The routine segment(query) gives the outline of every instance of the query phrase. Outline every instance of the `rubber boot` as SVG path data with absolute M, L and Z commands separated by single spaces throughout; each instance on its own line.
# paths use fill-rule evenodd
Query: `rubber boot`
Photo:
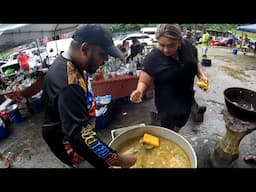
M 152 125 L 159 126 L 159 120 L 158 113 L 156 112 L 150 112 L 150 123 L 148 124 Z
M 200 106 L 196 101 L 194 95 L 193 96 L 193 101 L 191 109 L 192 117 L 195 123 L 196 122 L 203 122 L 204 116 L 204 114 L 207 108 L 205 107 L 207 106 Z M 195 95 L 195 90 L 194 93 Z

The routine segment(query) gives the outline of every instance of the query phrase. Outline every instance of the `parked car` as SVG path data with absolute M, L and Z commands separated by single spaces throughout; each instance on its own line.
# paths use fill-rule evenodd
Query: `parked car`
M 8 62 L 7 61 L 7 60 L 0 60 L 0 67 Z
M 220 37 L 216 36 L 212 36 L 212 39 L 210 43 L 211 43 L 211 46 L 226 46 L 226 42 L 227 38 Z
M 135 37 L 143 44 L 141 45 L 148 46 L 152 46 L 156 43 L 154 41 L 149 35 L 140 33 L 131 33 L 133 34 L 129 34 L 120 39 L 115 40 L 114 43 L 117 47 L 117 45 L 121 45 L 123 42 L 125 40 L 129 42 L 129 47 L 132 43 L 132 38 L 136 38 Z
M 140 31 L 141 33 L 149 35 L 153 40 L 154 42 L 158 42 L 157 41 L 155 37 L 155 34 L 157 27 L 144 27 L 140 29 Z

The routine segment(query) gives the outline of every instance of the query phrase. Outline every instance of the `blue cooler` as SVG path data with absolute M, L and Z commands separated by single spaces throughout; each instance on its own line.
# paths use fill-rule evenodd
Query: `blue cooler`
M 41 98 L 33 98 L 29 103 L 29 105 L 33 113 L 40 113 L 42 111 L 42 107 Z
M 14 104 L 6 107 L 6 111 L 9 115 L 11 121 L 15 123 L 19 123 L 22 122 L 23 119 L 22 118 L 20 112 L 18 108 L 18 105 L 16 104 Z
M 107 127 L 110 121 L 110 113 L 106 106 L 104 107 L 102 108 L 104 108 L 100 114 L 99 113 L 98 115 L 96 110 L 96 114 L 95 129 L 98 130 L 103 129 Z
M 4 121 L 3 123 L 2 119 L 0 119 L 0 140 L 5 138 L 9 135 L 9 131 L 8 130 L 5 126 Z
M 237 48 L 233 48 L 232 50 L 232 54 L 235 55 L 237 55 Z

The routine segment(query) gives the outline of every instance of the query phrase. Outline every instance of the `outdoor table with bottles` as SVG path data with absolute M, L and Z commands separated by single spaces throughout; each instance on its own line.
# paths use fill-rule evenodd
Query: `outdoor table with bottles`
M 0 89 L 0 94 L 8 97 L 17 102 L 21 101 L 24 98 L 29 98 L 36 94 L 42 89 L 43 85 L 44 78 L 47 71 L 47 69 L 43 70 L 37 70 L 29 72 L 25 72 L 21 70 L 16 73 L 15 74 L 15 78 L 12 78 L 12 80 L 5 81 L 5 84 L 6 88 L 2 89 Z
M 106 63 L 100 68 L 98 70 L 93 76 L 92 87 L 94 94 L 97 98 L 97 96 L 111 95 L 113 100 L 114 99 L 115 99 L 128 96 L 130 95 L 132 91 L 136 89 L 138 80 L 139 78 L 140 69 L 138 68 L 138 64 L 142 63 L 141 59 L 138 55 L 138 57 L 131 60 L 127 63 L 122 63 L 120 60 L 111 58 L 108 62 L 104 62 Z M 154 89 L 151 85 L 150 90 Z

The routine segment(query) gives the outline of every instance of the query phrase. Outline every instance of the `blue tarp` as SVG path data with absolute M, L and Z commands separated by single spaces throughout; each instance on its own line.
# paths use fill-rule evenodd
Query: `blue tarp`
M 252 24 L 250 25 L 239 26 L 238 25 L 237 30 L 249 32 L 256 33 L 256 24 Z

